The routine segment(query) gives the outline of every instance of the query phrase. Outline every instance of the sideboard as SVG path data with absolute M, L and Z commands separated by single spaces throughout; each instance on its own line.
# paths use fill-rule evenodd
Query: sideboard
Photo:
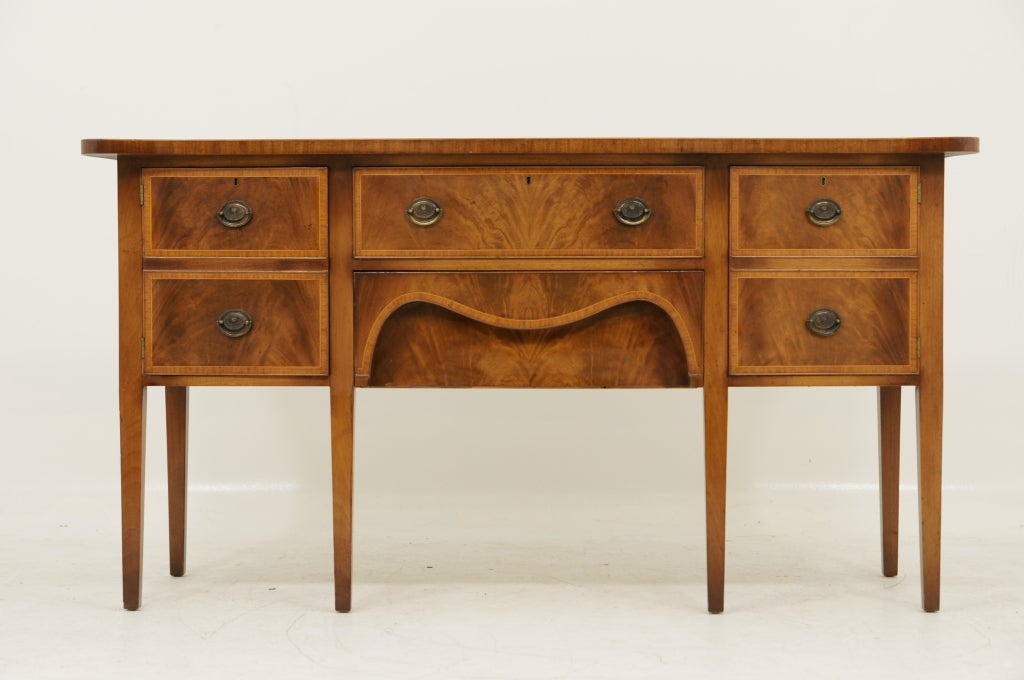
M 925 611 L 939 610 L 943 336 L 943 202 L 945 157 L 979 151 L 976 137 L 892 139 L 760 139 L 82 140 L 82 153 L 117 160 L 123 599 L 128 610 L 140 607 L 146 389 L 162 385 L 166 395 L 171 575 L 185 571 L 188 387 L 213 385 L 312 385 L 330 387 L 335 609 L 349 612 L 351 600 L 354 387 L 683 387 L 704 389 L 708 611 L 724 608 L 727 428 L 729 387 L 867 385 L 878 391 L 882 573 L 897 574 L 901 386 L 916 387 L 922 600 Z

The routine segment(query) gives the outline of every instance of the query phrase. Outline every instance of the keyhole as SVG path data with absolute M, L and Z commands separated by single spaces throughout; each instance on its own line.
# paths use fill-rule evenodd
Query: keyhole
M 239 183 L 238 178 L 234 178 L 234 186 L 236 186 L 237 187 Z
M 529 185 L 531 184 L 532 178 L 531 176 L 526 176 L 526 184 Z
M 827 180 L 825 176 L 821 177 L 821 185 L 825 187 L 826 183 Z

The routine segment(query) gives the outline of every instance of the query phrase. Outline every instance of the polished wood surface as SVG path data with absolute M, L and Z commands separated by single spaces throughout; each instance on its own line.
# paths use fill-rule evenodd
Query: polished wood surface
M 149 257 L 251 256 L 256 257 L 327 257 L 327 172 L 325 168 L 237 169 L 147 169 L 142 172 L 144 254 Z M 223 204 L 234 200 L 244 201 L 252 210 L 251 220 L 242 227 L 226 227 L 217 217 Z
M 730 239 L 732 255 L 750 255 L 881 256 L 886 255 L 911 256 L 917 253 L 918 219 L 917 210 L 918 172 L 916 167 L 849 168 L 819 167 L 815 168 L 744 167 L 732 169 L 731 179 Z M 807 216 L 808 207 L 818 199 L 831 199 L 841 207 L 838 222 L 828 226 L 816 226 Z
M 727 496 L 728 388 L 728 320 L 729 299 L 728 256 L 728 215 L 723 206 L 729 202 L 728 161 L 722 158 L 711 158 L 707 164 L 706 203 L 707 207 L 706 256 L 704 275 L 704 290 L 705 296 L 703 332 L 705 381 L 703 390 L 705 493 L 707 607 L 710 613 L 724 612 Z
M 178 373 L 327 374 L 327 276 L 319 273 L 206 273 L 148 272 L 145 276 L 145 313 L 146 344 L 145 371 L 150 374 Z M 252 330 L 242 337 L 230 337 L 218 330 L 217 321 L 223 312 L 239 308 L 252 316 Z
M 703 387 L 704 407 L 708 611 L 724 611 L 729 387 L 844 385 L 871 386 L 878 390 L 880 509 L 883 575 L 897 572 L 900 387 L 916 388 L 923 609 L 938 610 L 941 524 L 943 184 L 945 157 L 978 151 L 976 137 L 885 139 L 174 140 L 83 140 L 82 153 L 118 158 L 122 562 L 124 606 L 134 610 L 141 604 L 144 453 L 147 387 L 166 387 L 171 574 L 185 572 L 188 387 L 204 385 L 317 385 L 330 387 L 335 610 L 352 608 L 353 387 L 366 385 L 669 386 Z M 627 228 L 613 219 L 611 203 L 629 195 L 649 200 L 654 214 L 646 224 Z M 430 194 L 444 206 L 442 220 L 430 227 L 414 227 L 404 215 L 411 199 Z M 228 339 L 215 326 L 221 311 L 248 306 L 256 321 L 249 336 Z M 219 225 L 215 212 L 227 200 L 244 200 L 254 207 L 252 223 L 232 232 Z M 838 333 L 825 339 L 807 329 L 807 315 L 817 307 L 833 307 L 843 319 Z M 806 216 L 808 202 L 830 197 L 842 206 L 842 218 L 832 227 L 814 226 Z
M 702 168 L 581 168 L 559 169 L 530 167 L 524 168 L 391 168 L 357 169 L 355 173 L 355 253 L 357 257 L 588 256 L 622 257 L 637 256 L 700 256 L 703 243 Z M 619 200 L 631 197 L 643 198 L 651 208 L 650 218 L 640 225 L 628 226 L 618 222 L 613 212 Z M 407 206 L 422 196 L 437 201 L 444 211 L 438 221 L 430 226 L 418 226 L 406 217 Z
M 917 369 L 916 340 L 917 274 L 901 272 L 772 272 L 759 271 L 733 273 L 730 284 L 730 371 L 735 374 L 768 373 L 871 374 L 915 373 Z M 824 307 L 839 313 L 841 323 L 834 335 L 823 337 L 808 331 L 807 320 L 811 313 Z
M 81 152 L 86 155 L 117 158 L 125 156 L 200 156 L 239 157 L 288 155 L 299 156 L 372 156 L 486 154 L 516 155 L 546 154 L 560 157 L 562 165 L 573 154 L 604 154 L 615 156 L 638 154 L 752 154 L 759 155 L 782 154 L 798 155 L 837 154 L 872 155 L 924 154 L 953 155 L 979 152 L 979 139 L 974 137 L 928 137 L 924 138 L 657 138 L 624 139 L 600 138 L 478 139 L 363 139 L 263 140 L 166 140 L 86 139 L 81 141 Z
M 901 390 L 900 386 L 879 386 L 878 391 L 879 435 L 879 473 L 882 573 L 888 577 L 896 576 L 898 571 L 900 448 Z
M 940 578 L 942 487 L 943 395 L 943 287 L 942 270 L 944 254 L 943 224 L 944 162 L 942 158 L 922 159 L 921 169 L 922 173 L 921 294 L 919 309 L 921 343 L 920 378 L 916 391 L 917 403 L 919 509 L 922 604 L 925 611 L 934 612 L 940 608 Z
M 186 560 L 187 473 L 188 454 L 187 449 L 188 415 L 188 387 L 168 386 L 165 390 L 165 406 L 167 441 L 167 463 L 168 499 L 170 574 L 174 576 L 184 576 Z
M 698 386 L 701 374 L 700 313 L 702 302 L 701 275 L 696 272 L 607 273 L 553 273 L 360 274 L 356 278 L 357 385 L 406 386 L 607 387 Z

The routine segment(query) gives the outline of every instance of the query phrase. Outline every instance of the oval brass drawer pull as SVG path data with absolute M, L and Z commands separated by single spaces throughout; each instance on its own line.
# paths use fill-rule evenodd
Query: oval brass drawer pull
M 842 322 L 838 313 L 831 309 L 825 308 L 821 308 L 812 312 L 807 319 L 806 323 L 809 330 L 816 335 L 823 337 L 829 337 L 837 332 Z
M 629 226 L 637 226 L 647 221 L 652 216 L 652 211 L 647 203 L 642 198 L 634 197 L 627 197 L 618 202 L 613 212 L 617 220 L 624 225 Z
M 816 200 L 810 204 L 806 211 L 808 218 L 814 225 L 822 227 L 833 225 L 841 218 L 842 211 L 839 205 L 835 200 L 828 198 L 825 198 Z
M 251 207 L 245 202 L 241 200 L 230 200 L 222 205 L 216 216 L 223 226 L 233 229 L 243 227 L 251 221 L 253 214 Z
M 253 319 L 248 313 L 243 310 L 237 309 L 231 309 L 222 313 L 217 321 L 218 329 L 225 335 L 234 338 L 242 337 L 251 331 L 253 323 Z
M 437 222 L 440 218 L 443 211 L 439 203 L 433 199 L 428 197 L 421 197 L 414 200 L 409 206 L 406 212 L 409 219 L 415 224 L 419 226 L 429 226 Z

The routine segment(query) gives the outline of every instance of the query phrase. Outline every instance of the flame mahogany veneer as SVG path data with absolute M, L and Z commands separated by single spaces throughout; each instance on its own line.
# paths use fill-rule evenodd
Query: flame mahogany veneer
M 944 158 L 978 151 L 977 138 L 900 139 L 103 140 L 82 140 L 83 154 L 117 159 L 118 180 L 123 606 L 138 609 L 141 589 L 145 395 L 151 385 L 166 389 L 171 575 L 185 570 L 188 387 L 207 385 L 315 385 L 330 386 L 333 493 L 335 609 L 347 612 L 351 607 L 353 406 L 354 387 L 679 387 L 704 389 L 708 611 L 723 612 L 728 391 L 730 387 L 844 385 L 878 388 L 882 574 L 897 573 L 900 405 L 901 386 L 916 387 L 923 609 L 939 609 L 942 406 L 942 295 Z

